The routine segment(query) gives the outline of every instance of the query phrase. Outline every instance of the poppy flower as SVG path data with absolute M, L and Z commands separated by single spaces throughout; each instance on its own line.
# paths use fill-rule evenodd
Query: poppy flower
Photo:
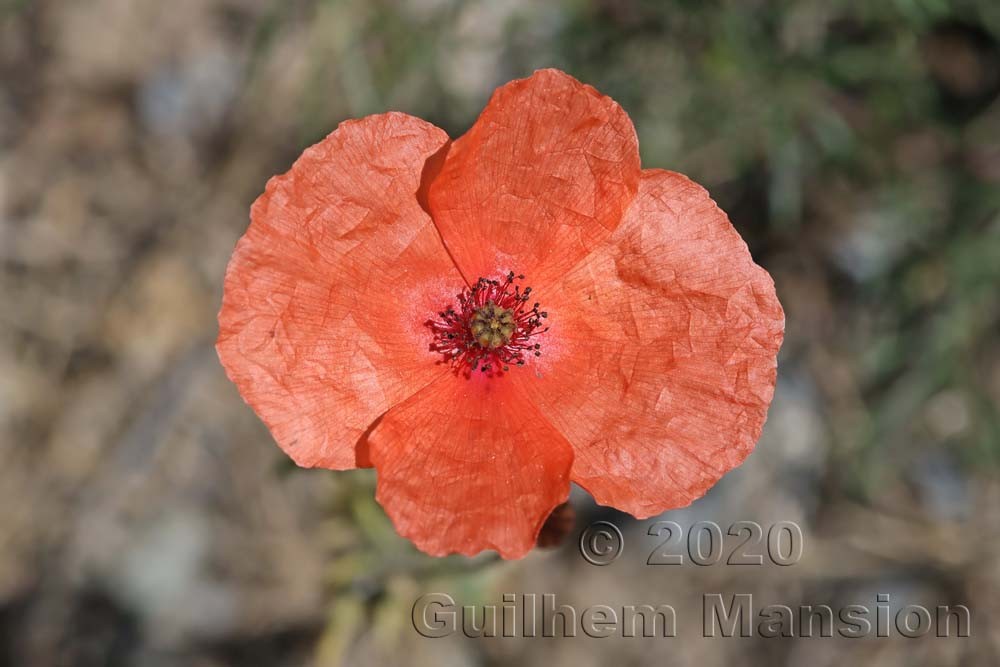
M 773 393 L 784 318 L 770 275 L 754 263 L 743 240 L 704 189 L 680 173 L 640 167 L 637 137 L 630 119 L 616 102 L 560 71 L 549 69 L 499 87 L 470 131 L 454 141 L 429 122 L 394 112 L 344 122 L 324 140 L 306 150 L 287 173 L 272 178 L 251 209 L 251 225 L 239 241 L 226 271 L 217 350 L 228 375 L 286 453 L 300 466 L 341 470 L 375 465 L 378 500 L 400 533 L 432 556 L 494 549 L 505 558 L 519 558 L 531 549 L 548 514 L 567 499 L 573 481 L 599 502 L 643 518 L 691 503 L 749 454 L 760 434 Z

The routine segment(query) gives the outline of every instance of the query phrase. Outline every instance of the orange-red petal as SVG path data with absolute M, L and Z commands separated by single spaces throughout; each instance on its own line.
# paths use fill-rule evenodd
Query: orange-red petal
M 689 504 L 750 453 L 760 434 L 774 389 L 777 353 L 783 337 L 784 315 L 768 273 L 753 263 L 745 243 L 703 188 L 680 174 L 661 171 L 645 171 L 635 201 L 609 242 L 576 267 L 551 294 L 543 294 L 553 330 L 546 336 L 554 342 L 535 366 L 541 375 L 517 378 L 551 423 L 571 442 L 575 452 L 572 478 L 601 502 L 642 518 Z
M 445 132 L 419 119 L 394 112 L 344 123 L 324 140 L 306 150 L 286 174 L 272 178 L 251 210 L 251 224 L 238 244 L 226 272 L 217 348 L 222 364 L 244 398 L 269 427 L 278 444 L 300 465 L 344 469 L 367 464 L 355 451 L 362 434 L 387 408 L 413 394 L 444 371 L 428 348 L 430 335 L 421 324 L 463 283 L 417 197 L 426 162 L 449 141 Z
M 527 275 L 533 285 L 542 286 L 569 269 L 603 241 L 616 228 L 635 193 L 640 173 L 638 145 L 634 127 L 624 110 L 612 100 L 559 70 L 547 69 L 498 88 L 472 128 L 451 146 L 441 170 L 429 187 L 428 205 L 447 247 L 466 278 L 491 277 L 511 269 Z
M 372 460 L 378 472 L 377 497 L 399 532 L 428 554 L 440 556 L 455 552 L 470 556 L 488 548 L 498 551 L 503 558 L 519 558 L 533 548 L 539 530 L 552 509 L 568 498 L 572 450 L 564 438 L 541 416 L 533 404 L 507 379 L 489 379 L 477 373 L 470 379 L 447 375 L 385 414 L 369 436 Z

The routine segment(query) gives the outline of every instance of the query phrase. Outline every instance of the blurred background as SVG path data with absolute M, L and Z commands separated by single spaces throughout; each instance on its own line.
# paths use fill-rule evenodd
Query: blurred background
M 1000 665 L 1000 35 L 1000 2 L 921 0 L 854 1 L 436 0 L 88 0 L 76 2 L 0 0 L 0 664 L 21 666 L 442 665 L 755 664 Z M 692 507 L 663 516 L 687 527 L 699 520 L 799 523 L 805 535 L 802 560 L 791 567 L 646 566 L 646 558 L 661 540 L 645 534 L 653 520 L 636 522 L 573 494 L 578 523 L 561 547 L 536 551 L 522 561 L 425 557 L 396 535 L 373 497 L 373 471 L 338 473 L 294 469 L 224 375 L 213 348 L 224 267 L 264 181 L 347 118 L 393 109 L 420 116 L 458 136 L 470 126 L 495 86 L 544 66 L 558 66 L 621 102 L 636 124 L 645 166 L 680 170 L 707 186 L 773 277 L 788 317 L 778 387 L 763 438 L 749 460 Z M 415 632 L 409 616 L 417 596 L 445 592 L 462 604 L 499 604 L 502 593 L 546 592 L 576 606 L 669 603 L 678 611 L 677 639 L 425 639 Z M 702 639 L 701 595 L 751 593 L 764 604 L 875 604 L 876 593 L 892 594 L 892 604 L 965 604 L 972 610 L 972 637 L 965 639 Z M 594 567 L 579 556 L 579 530 L 595 519 L 610 519 L 624 530 L 625 552 L 612 566 Z

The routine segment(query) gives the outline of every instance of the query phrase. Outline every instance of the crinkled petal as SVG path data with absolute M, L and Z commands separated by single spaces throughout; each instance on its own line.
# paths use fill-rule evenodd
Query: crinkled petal
M 538 286 L 567 271 L 603 241 L 617 227 L 637 188 L 640 171 L 637 137 L 629 117 L 617 103 L 562 72 L 548 69 L 498 88 L 472 128 L 452 145 L 439 173 L 430 185 L 428 205 L 447 247 L 467 280 L 493 276 L 511 269 L 527 275 Z
M 370 434 L 371 458 L 378 472 L 377 500 L 382 504 L 400 534 L 412 540 L 422 551 L 435 556 L 457 553 L 472 555 L 486 549 L 496 550 L 504 558 L 520 558 L 533 547 L 540 528 L 553 508 L 568 498 L 572 451 L 568 443 L 539 413 L 514 384 L 503 379 L 493 381 L 478 374 L 468 380 L 448 374 L 387 413 Z
M 760 434 L 774 390 L 777 353 L 783 338 L 784 316 L 769 275 L 752 261 L 746 245 L 704 189 L 681 174 L 661 171 L 645 171 L 637 198 L 609 242 L 576 267 L 551 294 L 543 294 L 553 329 L 546 335 L 553 342 L 535 364 L 540 376 L 517 378 L 552 424 L 570 441 L 576 453 L 571 477 L 599 501 L 642 518 L 691 503 L 749 454 Z
M 226 272 L 217 348 L 222 364 L 244 398 L 268 426 L 278 443 L 299 465 L 343 469 L 368 464 L 355 451 L 360 438 L 377 417 L 433 380 L 443 370 L 429 348 L 430 336 L 423 323 L 463 283 L 417 197 L 426 162 L 449 141 L 445 132 L 419 119 L 395 112 L 344 123 L 324 140 L 306 150 L 286 174 L 272 178 L 251 210 L 251 224 L 238 244 Z

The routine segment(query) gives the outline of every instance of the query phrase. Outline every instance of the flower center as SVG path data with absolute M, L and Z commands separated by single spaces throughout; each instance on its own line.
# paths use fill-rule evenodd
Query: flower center
M 426 322 L 435 337 L 429 348 L 444 355 L 457 371 L 468 376 L 478 370 L 491 376 L 509 371 L 511 365 L 524 366 L 528 355 L 540 356 L 541 343 L 534 342 L 533 337 L 545 332 L 549 327 L 540 328 L 542 322 L 549 314 L 540 310 L 538 301 L 529 307 L 531 287 L 521 287 L 516 281 L 524 280 L 524 276 L 509 272 L 503 280 L 482 278 L 457 296 L 458 306 L 449 306 L 438 314 L 440 318 Z
M 475 311 L 470 324 L 470 330 L 477 343 L 482 347 L 494 349 L 506 344 L 510 341 L 515 329 L 515 325 L 512 310 L 503 308 L 490 300 L 485 306 Z

